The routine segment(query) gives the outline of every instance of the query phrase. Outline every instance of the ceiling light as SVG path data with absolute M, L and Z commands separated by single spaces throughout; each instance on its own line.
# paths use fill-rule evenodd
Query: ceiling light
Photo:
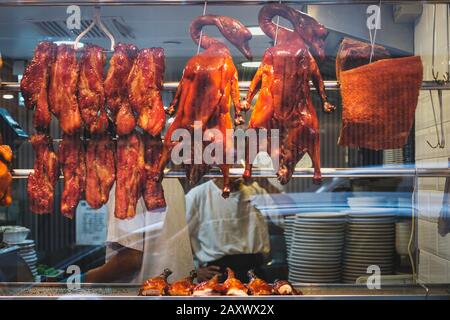
M 55 44 L 60 45 L 69 45 L 73 47 L 75 43 L 75 41 L 54 41 Z M 80 42 L 78 42 L 77 47 L 77 49 L 80 49 L 84 47 L 84 43 Z
M 247 28 L 253 36 L 258 36 L 265 35 L 265 34 L 260 27 L 256 26 L 249 26 L 251 27 L 247 27 Z
M 255 61 L 251 62 L 244 62 L 240 64 L 244 67 L 251 68 L 258 68 L 260 66 L 261 62 L 259 61 Z
M 10 100 L 14 98 L 14 95 L 12 94 L 4 94 L 3 97 L 3 99 Z

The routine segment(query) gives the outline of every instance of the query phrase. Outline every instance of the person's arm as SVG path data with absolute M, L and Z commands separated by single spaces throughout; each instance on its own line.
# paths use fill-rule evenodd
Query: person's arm
M 143 255 L 142 251 L 137 250 L 125 247 L 122 247 L 110 260 L 103 265 L 97 268 L 89 270 L 86 274 L 85 279 L 85 283 L 107 283 L 117 281 L 118 279 L 126 281 L 127 279 L 131 279 L 135 273 L 141 269 Z

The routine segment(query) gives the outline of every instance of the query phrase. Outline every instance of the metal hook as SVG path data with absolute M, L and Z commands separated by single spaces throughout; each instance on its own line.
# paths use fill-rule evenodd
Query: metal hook
M 78 44 L 85 35 L 97 24 L 101 30 L 105 33 L 110 40 L 111 42 L 111 51 L 113 51 L 115 46 L 115 38 L 103 23 L 101 20 L 100 15 L 100 8 L 101 7 L 97 6 L 94 9 L 94 14 L 93 19 L 90 25 L 82 32 L 78 35 L 74 42 L 74 49 L 77 50 Z
M 200 32 L 200 37 L 197 50 L 197 54 L 199 54 L 201 46 L 203 34 L 203 28 Z M 203 14 L 201 15 L 205 16 L 206 15 L 207 5 L 207 0 L 205 0 L 203 10 Z
M 435 125 L 437 140 L 437 144 L 433 145 L 427 140 L 428 145 L 433 149 L 440 148 L 442 149 L 445 148 L 445 137 L 443 121 L 443 105 L 442 94 L 442 90 L 438 90 L 439 109 L 440 113 L 440 129 L 441 133 L 439 135 L 438 121 L 437 121 L 432 92 L 430 89 L 429 94 L 430 92 L 430 97 L 433 113 Z

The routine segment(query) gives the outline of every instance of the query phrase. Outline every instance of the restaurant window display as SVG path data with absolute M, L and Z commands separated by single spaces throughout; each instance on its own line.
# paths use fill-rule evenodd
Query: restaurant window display
M 424 1 L 390 2 L 368 1 L 364 4 L 323 1 L 138 1 L 130 4 L 125 1 L 0 1 L 0 298 L 75 297 L 155 299 L 177 297 L 200 298 L 268 296 L 279 299 L 303 299 L 347 297 L 449 298 L 450 275 L 450 147 L 450 121 L 448 109 L 450 82 L 450 5 L 446 0 L 427 5 Z

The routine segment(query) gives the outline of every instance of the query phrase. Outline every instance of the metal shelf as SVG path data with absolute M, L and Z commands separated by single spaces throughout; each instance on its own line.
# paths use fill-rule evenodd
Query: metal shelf
M 423 81 L 422 83 L 421 90 L 450 90 L 450 83 L 439 84 L 434 81 Z M 16 82 L 0 82 L 0 91 L 16 92 L 20 92 L 20 84 Z M 336 81 L 324 81 L 325 87 L 326 90 L 335 91 L 339 90 L 341 85 Z M 179 82 L 165 82 L 162 90 L 169 91 L 175 91 L 178 86 Z M 247 91 L 250 85 L 250 81 L 239 81 L 239 87 L 241 91 Z M 310 81 L 310 87 L 312 91 L 316 89 Z
M 450 177 L 450 168 L 394 168 L 385 167 L 381 168 L 322 168 L 322 177 L 324 178 L 347 177 L 374 178 L 379 177 L 383 178 L 392 177 Z M 293 178 L 312 178 L 313 174 L 313 168 L 302 168 L 296 170 L 293 175 Z M 254 170 L 253 175 L 254 178 L 276 178 L 276 174 L 274 171 L 266 170 Z M 29 174 L 34 171 L 31 169 L 15 169 L 13 173 L 13 179 L 27 179 Z M 185 171 L 175 171 L 167 170 L 165 178 L 185 178 Z M 243 168 L 232 168 L 230 171 L 230 177 L 241 177 L 244 170 Z M 221 171 L 213 170 L 204 176 L 206 178 L 215 178 L 222 177 Z

